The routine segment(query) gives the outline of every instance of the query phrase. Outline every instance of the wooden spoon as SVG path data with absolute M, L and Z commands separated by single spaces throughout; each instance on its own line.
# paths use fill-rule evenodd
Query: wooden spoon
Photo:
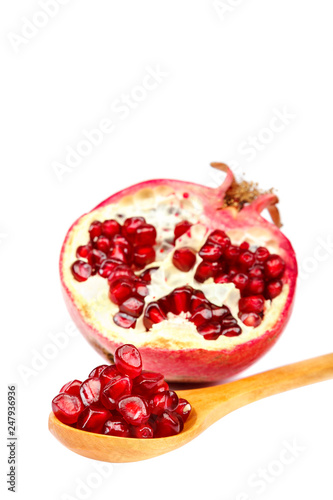
M 164 438 L 148 439 L 125 438 L 109 436 L 87 432 L 73 428 L 62 423 L 51 413 L 49 419 L 49 429 L 54 436 L 69 449 L 83 456 L 97 460 L 116 463 L 141 461 L 161 455 L 180 447 L 189 442 L 222 417 L 239 408 L 263 398 L 292 389 L 333 378 L 333 353 L 285 366 L 221 385 L 205 388 L 177 391 L 178 395 L 188 400 L 192 406 L 192 412 L 181 433 L 177 435 Z

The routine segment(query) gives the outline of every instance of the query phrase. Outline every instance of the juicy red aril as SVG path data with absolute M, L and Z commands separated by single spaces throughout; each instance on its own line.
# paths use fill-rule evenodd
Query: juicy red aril
M 221 323 L 215 322 L 211 322 L 202 325 L 197 328 L 198 332 L 199 333 L 207 340 L 215 340 L 221 335 L 222 331 Z
M 102 226 L 101 222 L 97 221 L 93 221 L 95 222 L 92 222 L 89 228 L 89 232 L 91 241 L 93 241 L 97 238 L 102 234 Z
M 116 266 L 109 275 L 108 280 L 109 284 L 112 282 L 121 278 L 127 278 L 130 280 L 135 280 L 136 278 L 135 274 L 134 273 L 127 264 L 121 264 L 117 266 Z
M 236 285 L 234 286 L 242 292 L 247 286 L 249 279 L 247 275 L 242 273 L 238 273 L 232 278 L 232 282 Z
M 148 423 L 145 423 L 138 426 L 132 426 L 131 429 L 131 435 L 136 438 L 144 439 L 149 438 L 153 438 L 153 430 L 152 426 Z
M 60 393 L 53 399 L 52 404 L 52 409 L 54 414 L 59 420 L 65 424 L 72 424 L 77 422 L 79 416 L 84 407 L 80 398 L 76 396 L 64 393 Z
M 282 292 L 283 284 L 281 280 L 274 280 L 270 282 L 269 282 L 266 287 L 266 290 L 268 298 L 272 300 L 273 299 L 278 296 Z
M 136 318 L 137 318 L 142 314 L 144 306 L 144 302 L 145 301 L 140 298 L 136 297 L 130 297 L 127 299 L 120 305 L 119 310 L 124 313 L 128 314 Z
M 97 249 L 105 253 L 106 255 L 109 250 L 111 245 L 111 244 L 110 240 L 105 236 L 102 235 L 98 237 L 96 242 L 95 244 Z
M 220 320 L 226 316 L 226 315 L 230 315 L 230 311 L 228 307 L 223 305 L 221 306 L 217 306 L 213 304 L 212 305 L 212 314 L 213 320 Z
M 194 277 L 198 282 L 202 283 L 207 280 L 207 279 L 215 276 L 218 272 L 222 270 L 222 265 L 218 262 L 208 262 L 203 261 L 199 265 L 196 270 L 195 276 Z
M 186 247 L 181 247 L 183 248 L 176 249 L 174 252 L 172 259 L 173 265 L 179 270 L 183 272 L 187 272 L 191 270 L 194 266 L 196 261 L 196 256 L 195 251 L 190 248 Z
M 223 273 L 219 274 L 217 274 L 214 278 L 214 282 L 217 283 L 224 284 L 222 283 L 227 283 L 231 282 L 231 278 L 230 278 L 229 274 Z
M 230 314 L 227 315 L 222 318 L 221 325 L 223 330 L 237 325 L 237 320 Z
M 113 270 L 121 264 L 121 261 L 114 259 L 105 259 L 107 260 L 103 261 L 98 271 L 99 275 L 103 277 L 104 278 L 108 278 Z
M 112 246 L 119 246 L 126 249 L 131 250 L 131 245 L 128 240 L 124 236 L 120 234 L 117 234 L 112 237 L 111 242 Z
M 149 293 L 147 286 L 143 283 L 139 281 L 135 281 L 133 285 L 133 290 L 135 294 L 142 298 L 146 297 Z
M 264 247 L 258 247 L 255 252 L 255 257 L 257 262 L 262 263 L 264 263 L 270 255 L 268 250 Z
M 239 325 L 234 325 L 236 326 L 232 326 L 223 330 L 222 334 L 227 337 L 231 337 L 238 336 L 242 333 L 242 331 Z
M 92 247 L 91 243 L 88 243 L 88 244 L 81 246 L 78 247 L 76 251 L 76 257 L 81 258 L 87 258 L 93 247 Z
M 264 310 L 265 300 L 263 296 L 248 296 L 250 297 L 245 297 L 240 299 L 239 302 L 239 310 L 242 312 L 251 312 L 262 313 Z
M 92 273 L 92 269 L 91 265 L 86 262 L 81 260 L 77 260 L 72 264 L 71 269 L 73 275 L 76 280 L 80 282 L 86 281 L 91 275 Z
M 143 370 L 141 374 L 133 380 L 133 392 L 138 395 L 145 396 L 143 397 L 148 397 L 155 393 L 159 388 L 163 387 L 164 380 L 162 375 L 158 373 L 146 371 Z
M 139 268 L 142 268 L 151 263 L 155 261 L 155 251 L 153 247 L 147 246 L 139 246 L 141 247 L 136 247 L 134 248 L 133 259 L 134 264 Z
M 279 256 L 277 255 L 270 255 L 265 262 L 264 266 L 265 272 L 266 277 L 269 279 L 276 279 L 281 278 L 284 272 L 285 266 L 284 260 Z
M 167 319 L 167 317 L 160 306 L 157 302 L 152 302 L 147 305 L 147 306 L 144 312 L 144 317 L 143 321 L 144 325 L 148 331 L 154 324 L 155 324 Z
M 250 246 L 248 242 L 242 242 L 240 245 L 240 249 L 243 250 L 248 250 Z
M 97 377 L 91 377 L 84 381 L 81 386 L 80 390 L 80 394 L 82 401 L 85 406 L 88 406 L 99 401 L 100 397 L 101 387 L 101 380 Z
M 197 308 L 189 320 L 193 323 L 198 327 L 208 322 L 212 319 L 213 315 L 211 307 L 207 304 L 203 304 L 197 307 Z
M 227 261 L 234 262 L 238 259 L 240 255 L 240 248 L 234 245 L 229 245 L 224 252 L 224 257 Z
M 254 263 L 255 259 L 255 257 L 253 253 L 247 250 L 241 253 L 238 258 L 238 262 L 242 269 L 246 270 L 250 268 Z
M 261 316 L 255 312 L 243 313 L 240 312 L 239 315 L 240 320 L 247 326 L 251 327 L 255 327 L 259 326 L 262 320 Z
M 156 423 L 156 429 L 154 433 L 154 437 L 166 437 L 178 434 L 183 428 L 183 421 L 179 414 L 175 412 L 171 412 L 166 410 L 161 415 L 157 416 L 155 423 Z
M 228 247 L 229 247 L 231 243 L 229 238 L 224 231 L 220 230 L 214 230 L 209 236 L 207 242 L 212 242 L 217 244 L 224 250 Z
M 115 365 L 108 365 L 100 374 L 100 378 L 102 386 L 103 387 L 107 384 L 114 378 L 119 375 L 119 373 Z M 97 376 L 99 375 L 94 375 Z
M 204 304 L 209 304 L 209 302 L 207 298 L 205 297 L 204 293 L 200 290 L 194 290 L 191 299 L 190 310 L 192 314 L 199 306 L 200 306 Z
M 78 380 L 73 380 L 64 385 L 59 392 L 62 393 L 64 393 L 80 397 L 80 389 L 82 382 Z
M 156 230 L 154 226 L 149 224 L 144 224 L 137 228 L 137 229 L 134 235 L 133 242 L 134 246 L 151 246 L 155 245 L 157 235 Z
M 156 393 L 160 392 L 164 392 L 169 390 L 169 386 L 166 381 L 163 381 L 156 389 Z
M 216 244 L 211 243 L 207 243 L 200 249 L 199 253 L 200 257 L 205 261 L 215 261 L 219 259 L 222 255 L 223 251 L 221 246 Z
M 103 429 L 103 434 L 112 436 L 123 437 L 130 437 L 130 428 L 127 422 L 119 415 L 111 415 L 105 423 Z
M 136 324 L 136 318 L 132 316 L 122 312 L 118 312 L 113 316 L 113 320 L 116 325 L 124 329 L 135 328 Z
M 175 226 L 174 231 L 175 239 L 177 239 L 182 235 L 188 231 L 191 227 L 192 225 L 189 221 L 185 220 L 180 222 Z
M 87 258 L 90 265 L 93 266 L 97 265 L 98 266 L 107 258 L 106 254 L 100 250 L 96 249 L 93 249 L 89 254 Z
M 147 405 L 145 401 L 142 397 L 138 396 L 125 396 L 118 401 L 117 406 L 118 411 L 129 424 L 134 425 L 140 425 L 147 422 L 150 416 Z
M 177 394 L 173 391 L 164 391 L 166 392 L 161 392 L 154 395 L 150 401 L 148 406 L 151 414 L 158 415 L 162 414 L 166 410 L 172 411 L 176 409 L 178 405 L 178 398 Z
M 190 404 L 187 400 L 183 398 L 179 398 L 179 402 L 177 407 L 175 411 L 180 415 L 184 423 L 187 419 L 192 409 L 191 405 Z
M 109 368 L 110 365 L 102 364 L 104 365 L 101 365 L 92 370 L 89 375 L 89 378 L 96 377 L 100 377 L 103 371 L 107 368 Z
M 122 228 L 122 234 L 126 237 L 129 242 L 133 243 L 133 242 L 137 229 L 146 223 L 145 219 L 142 217 L 132 217 L 125 220 L 123 225 Z
M 261 295 L 264 293 L 265 287 L 265 283 L 263 279 L 255 277 L 250 279 L 247 287 L 246 292 L 249 295 Z
M 121 227 L 119 223 L 115 220 L 111 219 L 112 220 L 105 220 L 102 224 L 102 234 L 110 239 L 117 234 L 121 233 Z
M 151 279 L 152 273 L 158 269 L 158 267 L 153 267 L 148 269 L 147 269 L 140 274 L 140 279 L 146 282 L 147 283 L 151 283 Z
M 101 403 L 107 408 L 114 411 L 117 402 L 121 397 L 126 396 L 131 394 L 132 386 L 132 380 L 126 375 L 121 374 L 115 377 L 106 385 L 105 385 L 101 394 Z
M 169 297 L 169 302 L 170 310 L 173 314 L 178 315 L 182 312 L 188 312 L 190 309 L 190 304 L 192 293 L 192 289 L 189 287 L 182 287 L 174 289 L 170 294 Z
M 264 269 L 262 265 L 254 265 L 248 272 L 248 276 L 251 278 L 264 278 L 265 274 L 264 273 Z
M 105 408 L 98 406 L 89 406 L 84 409 L 80 415 L 77 422 L 77 428 L 83 430 L 90 432 L 98 433 L 102 433 L 104 425 L 110 416 L 110 412 Z
M 110 284 L 109 297 L 111 301 L 118 305 L 122 304 L 125 300 L 131 296 L 133 292 L 133 284 L 128 278 L 124 277 L 111 282 Z
M 119 372 L 130 377 L 130 378 L 134 378 L 140 375 L 142 370 L 142 362 L 140 353 L 134 345 L 126 344 L 119 347 L 115 352 L 114 356 L 115 364 Z
M 130 264 L 132 261 L 132 252 L 131 248 L 128 248 L 118 244 L 115 244 L 108 253 L 108 258 L 111 259 L 116 259 L 126 264 Z

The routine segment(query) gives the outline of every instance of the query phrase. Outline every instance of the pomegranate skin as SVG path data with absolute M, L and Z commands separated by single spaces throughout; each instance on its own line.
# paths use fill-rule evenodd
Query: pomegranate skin
M 173 349 L 166 347 L 167 343 L 156 346 L 137 344 L 146 370 L 163 373 L 168 381 L 187 382 L 212 382 L 229 378 L 244 370 L 269 350 L 275 343 L 284 329 L 291 315 L 295 293 L 297 273 L 297 264 L 294 251 L 290 242 L 276 226 L 262 217 L 261 212 L 266 208 L 274 207 L 278 200 L 274 194 L 264 194 L 238 212 L 230 207 L 221 210 L 222 202 L 226 192 L 232 183 L 233 175 L 229 169 L 225 182 L 218 188 L 214 189 L 196 184 L 176 180 L 164 179 L 152 180 L 135 185 L 115 194 L 97 206 L 94 210 L 119 202 L 122 198 L 134 196 L 138 191 L 149 191 L 161 186 L 180 193 L 186 192 L 202 201 L 204 208 L 205 223 L 209 221 L 209 230 L 221 229 L 229 235 L 237 230 L 245 232 L 249 229 L 269 233 L 271 238 L 277 242 L 277 253 L 284 259 L 285 269 L 283 280 L 286 292 L 277 320 L 259 336 L 238 344 L 224 347 L 188 348 L 181 347 Z M 103 356 L 112 362 L 115 350 L 125 342 L 105 335 L 99 330 L 84 312 L 84 308 L 77 303 L 73 294 L 69 288 L 64 271 L 66 249 L 81 218 L 79 218 L 69 229 L 62 247 L 60 259 L 61 284 L 66 304 L 72 318 L 88 342 Z

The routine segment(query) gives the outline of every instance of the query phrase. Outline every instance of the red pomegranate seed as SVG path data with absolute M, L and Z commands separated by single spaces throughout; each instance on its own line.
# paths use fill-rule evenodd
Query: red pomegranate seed
M 232 281 L 235 285 L 236 288 L 240 290 L 241 293 L 247 286 L 249 279 L 247 275 L 242 273 L 237 273 L 232 279 Z
M 142 217 L 132 217 L 127 219 L 123 222 L 122 233 L 127 239 L 127 240 L 133 243 L 134 239 L 137 229 L 146 223 L 145 219 Z
M 192 409 L 191 405 L 190 404 L 187 400 L 183 398 L 179 398 L 179 402 L 177 407 L 175 411 L 180 415 L 184 423 L 185 423 L 189 416 Z
M 195 274 L 194 279 L 199 282 L 202 283 L 208 279 L 215 276 L 217 274 L 222 271 L 222 265 L 218 262 L 208 262 L 202 261 L 199 265 L 196 270 Z
M 77 422 L 78 418 L 84 407 L 80 398 L 76 396 L 64 393 L 60 393 L 53 399 L 52 404 L 52 409 L 54 414 L 62 423 L 67 424 L 72 424 Z
M 133 289 L 135 294 L 138 296 L 143 298 L 147 296 L 149 293 L 147 286 L 143 283 L 139 281 L 135 281 L 133 285 Z
M 109 285 L 112 282 L 121 278 L 127 278 L 131 281 L 136 279 L 136 276 L 129 266 L 127 264 L 123 264 L 119 263 L 121 264 L 117 266 L 112 270 L 108 278 Z
M 283 259 L 278 255 L 270 255 L 265 262 L 264 269 L 265 267 L 265 274 L 268 279 L 276 279 L 281 278 L 284 272 L 285 268 L 285 263 Z
M 195 312 L 196 309 L 200 306 L 204 304 L 209 304 L 209 302 L 202 291 L 198 290 L 194 290 L 192 296 L 191 300 L 190 309 L 191 313 Z
M 250 246 L 248 242 L 242 242 L 240 245 L 240 249 L 243 250 L 248 250 Z
M 173 391 L 164 391 L 166 392 L 161 392 L 154 395 L 152 399 L 149 402 L 148 406 L 151 414 L 158 415 L 162 414 L 166 410 L 172 411 L 176 409 L 178 405 L 178 398 L 177 394 Z
M 156 423 L 156 429 L 154 433 L 154 437 L 166 437 L 178 434 L 183 430 L 183 421 L 179 414 L 175 412 L 171 412 L 166 410 L 161 415 L 157 416 L 155 423 Z
M 153 272 L 159 269 L 158 267 L 154 267 L 147 269 L 140 274 L 140 279 L 148 283 L 151 283 L 151 277 Z
M 197 328 L 198 332 L 199 333 L 207 340 L 216 340 L 222 333 L 222 328 L 220 323 L 216 322 L 211 322 L 200 326 Z
M 221 246 L 217 244 L 210 243 L 206 243 L 200 250 L 199 253 L 200 257 L 205 261 L 209 261 L 212 262 L 217 260 L 222 256 L 223 250 Z
M 101 222 L 97 221 L 93 221 L 95 222 L 92 222 L 89 228 L 89 232 L 91 241 L 93 241 L 97 238 L 102 234 L 102 226 Z
M 264 278 L 265 274 L 264 275 L 264 270 L 263 266 L 259 265 L 254 265 L 248 272 L 248 276 L 251 278 Z
M 230 278 L 229 274 L 223 273 L 219 274 L 217 274 L 214 278 L 214 282 L 217 283 L 224 284 L 222 283 L 227 283 L 231 282 L 231 278 Z
M 117 234 L 121 234 L 121 227 L 119 223 L 115 220 L 111 219 L 112 220 L 105 220 L 102 224 L 102 234 L 110 239 Z
M 125 313 L 121 312 L 117 312 L 113 317 L 113 320 L 116 325 L 122 328 L 128 329 L 131 328 L 135 328 L 136 324 L 136 318 Z
M 147 246 L 142 246 L 140 247 L 135 247 L 134 249 L 133 260 L 134 263 L 138 268 L 142 268 L 155 261 L 155 251 L 153 247 Z
M 143 370 L 141 374 L 133 380 L 133 393 L 140 395 L 144 397 L 149 397 L 156 392 L 159 388 L 163 387 L 163 383 L 164 381 L 163 376 L 159 373 L 151 372 Z
M 188 312 L 190 309 L 190 305 L 192 293 L 192 288 L 184 286 L 185 287 L 180 287 L 173 290 L 169 295 L 169 300 L 170 310 L 173 314 L 178 315 L 182 312 Z
M 207 242 L 219 244 L 223 251 L 228 247 L 229 247 L 231 243 L 229 238 L 224 231 L 220 230 L 214 230 L 209 236 Z
M 108 253 L 108 259 L 116 259 L 126 264 L 131 264 L 133 259 L 132 249 L 116 244 L 111 249 Z
M 89 375 L 89 378 L 96 377 L 100 377 L 102 373 L 105 369 L 110 367 L 110 365 L 102 364 L 104 365 L 100 365 L 92 370 Z
M 187 272 L 191 270 L 194 266 L 196 261 L 196 254 L 194 250 L 188 247 L 181 247 L 183 248 L 176 249 L 174 252 L 172 259 L 173 265 L 179 270 L 183 272 Z
M 157 302 L 152 302 L 147 305 L 147 306 L 144 313 L 144 317 L 143 321 L 144 325 L 148 331 L 154 324 L 155 324 L 167 319 L 167 317 L 160 306 Z
M 111 246 L 111 242 L 110 241 L 106 236 L 102 235 L 98 237 L 95 244 L 97 249 L 107 254 Z
M 103 387 L 107 384 L 113 379 L 117 376 L 119 375 L 119 373 L 115 365 L 108 365 L 100 374 L 100 378 L 102 386 Z
M 110 283 L 109 297 L 111 301 L 118 305 L 122 304 L 125 300 L 131 296 L 133 292 L 133 282 L 128 279 L 129 278 L 124 277 L 115 280 Z
M 80 415 L 77 422 L 77 428 L 83 430 L 90 432 L 98 433 L 102 433 L 105 422 L 109 419 L 111 415 L 109 411 L 105 408 L 95 405 L 85 408 Z
M 78 247 L 76 251 L 76 257 L 79 258 L 87 258 L 92 249 L 93 248 L 91 243 L 89 242 L 88 244 L 81 246 Z
M 265 285 L 264 279 L 255 277 L 250 279 L 247 287 L 246 292 L 249 295 L 260 295 L 264 293 Z
M 257 295 L 259 296 L 252 296 L 241 298 L 239 301 L 239 310 L 242 312 L 251 312 L 262 313 L 264 310 L 265 300 L 263 296 Z
M 140 298 L 136 297 L 130 297 L 123 302 L 122 303 L 119 308 L 120 311 L 136 318 L 137 318 L 142 314 L 144 307 L 144 300 Z
M 255 257 L 257 262 L 262 263 L 264 263 L 270 255 L 268 250 L 264 247 L 258 247 L 255 252 Z
M 90 265 L 93 266 L 100 266 L 104 260 L 108 259 L 107 258 L 106 254 L 100 250 L 96 249 L 93 249 L 89 254 L 87 258 Z
M 221 323 L 222 330 L 228 329 L 228 328 L 232 327 L 237 326 L 237 320 L 230 314 L 231 315 L 227 315 L 222 318 Z
M 244 251 L 239 255 L 238 260 L 238 262 L 241 268 L 242 269 L 246 271 L 247 270 L 253 265 L 255 261 L 255 257 L 253 253 L 247 250 L 248 251 Z
M 190 229 L 192 225 L 189 221 L 185 220 L 180 222 L 175 226 L 174 231 L 175 239 L 177 239 L 185 233 Z
M 133 244 L 136 246 L 151 246 L 155 245 L 156 241 L 156 237 L 157 235 L 156 230 L 154 226 L 150 224 L 144 224 L 137 228 L 137 229 L 134 236 Z
M 228 307 L 223 305 L 221 306 L 217 306 L 213 304 L 211 305 L 212 309 L 212 312 L 213 320 L 219 321 L 227 315 L 230 315 L 230 311 Z
M 128 423 L 132 425 L 140 425 L 147 422 L 150 416 L 147 405 L 144 399 L 140 396 L 132 396 L 126 396 L 120 399 L 117 404 L 117 409 L 119 412 Z
M 142 361 L 140 353 L 138 349 L 134 345 L 130 344 L 125 344 L 116 349 L 114 357 L 116 366 L 119 372 L 130 377 L 130 378 L 134 378 L 140 375 L 142 370 Z
M 281 280 L 274 280 L 270 282 L 269 282 L 266 287 L 266 290 L 268 298 L 272 300 L 273 299 L 278 296 L 282 292 L 283 284 Z
M 147 422 L 148 423 L 142 424 L 139 426 L 132 426 L 131 429 L 131 435 L 136 438 L 144 439 L 149 438 L 153 438 L 153 429 L 151 425 Z
M 91 275 L 92 273 L 92 269 L 91 265 L 86 262 L 81 260 L 77 260 L 72 264 L 71 269 L 73 275 L 76 280 L 80 282 L 86 281 Z
M 99 275 L 103 277 L 104 278 L 108 278 L 113 270 L 121 264 L 121 261 L 114 259 L 105 259 L 107 260 L 103 261 L 98 271 Z
M 101 384 L 101 380 L 97 377 L 89 378 L 82 383 L 80 390 L 80 394 L 82 401 L 85 406 L 88 406 L 94 403 L 96 403 L 100 400 Z
M 160 386 L 156 389 L 156 393 L 168 391 L 166 390 L 169 390 L 169 386 L 166 381 L 163 381 Z
M 198 306 L 195 311 L 190 318 L 191 319 L 188 320 L 192 322 L 198 327 L 208 322 L 212 319 L 213 315 L 211 307 L 207 304 L 203 304 L 199 306 Z
M 101 402 L 107 409 L 114 410 L 116 407 L 116 403 L 121 397 L 130 395 L 132 388 L 132 380 L 126 375 L 120 374 L 112 379 L 108 384 L 104 386 L 101 395 Z
M 76 396 L 76 397 L 80 397 L 80 389 L 82 382 L 78 380 L 73 380 L 64 385 L 59 392 L 60 393 L 64 393 Z
M 257 327 L 261 323 L 262 319 L 260 315 L 256 313 L 252 312 L 248 313 L 241 313 L 240 311 L 239 316 L 240 320 L 247 326 L 252 327 Z
M 222 336 L 230 337 L 239 336 L 242 332 L 242 330 L 240 326 L 239 325 L 235 325 L 235 326 L 230 327 L 223 330 L 222 334 L 224 335 Z
M 108 435 L 120 437 L 130 437 L 131 433 L 130 432 L 130 428 L 127 422 L 120 415 L 112 414 L 105 423 L 103 429 L 103 434 Z
M 224 258 L 230 262 L 236 262 L 238 259 L 240 255 L 240 248 L 234 245 L 231 245 L 225 249 L 224 254 Z

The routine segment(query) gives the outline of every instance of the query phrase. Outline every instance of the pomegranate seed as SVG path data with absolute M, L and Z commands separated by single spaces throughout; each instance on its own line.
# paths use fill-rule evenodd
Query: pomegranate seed
M 200 249 L 199 253 L 200 257 L 205 261 L 215 261 L 219 259 L 222 256 L 223 250 L 221 246 L 216 244 L 211 243 L 207 243 Z
M 147 246 L 143 246 L 139 247 L 135 247 L 134 250 L 133 261 L 135 265 L 139 268 L 142 268 L 151 263 L 155 261 L 155 251 L 153 247 Z
M 222 334 L 224 335 L 222 336 L 230 337 L 239 336 L 242 332 L 242 330 L 239 325 L 235 325 L 235 326 L 230 327 L 223 330 Z
M 85 406 L 88 406 L 99 401 L 100 397 L 101 387 L 101 380 L 97 377 L 89 378 L 82 383 L 80 390 L 80 394 L 82 401 Z
M 151 283 L 151 277 L 153 272 L 159 269 L 158 267 L 154 267 L 147 269 L 140 274 L 140 279 L 148 283 Z
M 148 397 L 155 393 L 159 388 L 163 387 L 163 381 L 164 383 L 163 377 L 160 373 L 156 373 L 143 370 L 141 374 L 133 380 L 133 392 L 138 395 L 140 395 L 144 397 Z
M 121 278 L 127 278 L 131 281 L 136 279 L 136 276 L 129 266 L 125 264 L 121 264 L 119 265 L 113 269 L 108 278 L 108 281 L 110 285 L 112 282 Z
M 269 282 L 266 287 L 266 290 L 268 298 L 272 300 L 273 299 L 278 296 L 282 292 L 283 284 L 281 280 L 274 280 L 270 282 Z
M 191 313 L 195 312 L 196 309 L 200 306 L 204 304 L 209 304 L 209 302 L 202 291 L 198 290 L 194 290 L 192 296 L 191 300 L 190 309 Z
M 156 230 L 154 226 L 150 224 L 144 224 L 137 228 L 136 232 L 134 236 L 133 244 L 136 246 L 151 246 L 155 245 L 156 241 L 156 237 L 157 235 Z
M 103 434 L 108 435 L 120 437 L 130 437 L 130 429 L 128 423 L 119 415 L 112 414 L 105 423 L 103 429 Z
M 91 241 L 93 241 L 97 238 L 102 234 L 102 226 L 101 222 L 97 221 L 93 221 L 95 222 L 92 222 L 89 228 L 89 232 Z
M 143 283 L 139 281 L 135 281 L 137 282 L 134 282 L 133 289 L 135 294 L 140 297 L 146 297 L 149 293 L 147 286 Z
M 231 278 L 230 278 L 229 274 L 223 273 L 221 274 L 217 274 L 214 278 L 214 282 L 217 283 L 224 284 L 222 283 L 227 283 L 231 282 Z
M 150 302 L 145 309 L 143 323 L 147 330 L 151 329 L 153 325 L 167 319 L 167 317 L 160 306 L 157 302 Z
M 243 270 L 247 270 L 254 264 L 255 258 L 254 254 L 252 252 L 248 251 L 244 251 L 239 255 L 238 260 L 238 262 L 241 267 Z
M 222 328 L 220 323 L 216 322 L 211 322 L 200 326 L 197 328 L 198 332 L 199 333 L 207 340 L 216 340 L 222 333 Z
M 170 436 L 175 435 L 181 432 L 183 428 L 183 421 L 179 414 L 175 412 L 171 412 L 166 410 L 161 415 L 157 416 L 155 423 L 156 423 L 156 429 L 154 433 L 154 437 L 166 437 Z
M 264 293 L 265 285 L 264 279 L 255 277 L 250 279 L 246 290 L 246 293 L 250 295 L 260 295 Z
M 105 220 L 102 224 L 102 234 L 110 239 L 117 234 L 121 233 L 121 227 L 119 223 L 115 220 L 111 219 L 112 220 Z
M 106 255 L 109 250 L 111 245 L 111 244 L 110 240 L 105 236 L 102 235 L 98 237 L 96 242 L 95 244 L 97 249 L 105 253 Z
M 131 394 L 132 386 L 132 380 L 126 375 L 118 375 L 111 380 L 107 385 L 105 385 L 101 394 L 101 403 L 107 408 L 114 411 L 117 402 L 121 397 L 126 396 Z
M 89 378 L 96 377 L 100 377 L 102 373 L 103 373 L 105 369 L 110 367 L 110 365 L 102 364 L 104 365 L 101 365 L 92 370 L 89 375 Z
M 120 399 L 117 404 L 117 409 L 127 422 L 132 425 L 140 425 L 147 422 L 150 416 L 147 405 L 145 401 L 141 396 L 126 396 Z
M 222 318 L 221 323 L 222 330 L 227 329 L 231 327 L 237 326 L 237 320 L 230 314 L 231 315 L 226 315 L 226 316 Z
M 88 259 L 89 264 L 92 266 L 99 266 L 101 265 L 103 261 L 107 259 L 106 254 L 100 250 L 96 249 L 93 249 L 89 254 L 87 259 Z
M 243 250 L 248 250 L 250 246 L 248 242 L 242 242 L 240 245 L 240 249 Z
M 137 229 L 146 223 L 145 219 L 142 217 L 132 217 L 125 220 L 122 229 L 122 233 L 127 239 L 129 241 L 133 244 L 134 239 Z
M 285 263 L 283 259 L 278 255 L 270 255 L 265 262 L 265 274 L 268 279 L 276 279 L 281 278 L 284 272 L 285 268 Z
M 125 344 L 116 349 L 114 357 L 116 366 L 119 372 L 131 378 L 134 378 L 140 375 L 142 370 L 142 362 L 140 353 L 134 345 L 130 344 Z
M 228 307 L 223 305 L 221 307 L 213 305 L 212 306 L 212 314 L 213 320 L 217 321 L 220 320 L 227 315 L 230 315 L 230 311 Z
M 86 281 L 91 275 L 92 273 L 92 269 L 91 265 L 81 260 L 77 260 L 72 264 L 71 269 L 73 275 L 76 280 L 80 282 Z
M 103 387 L 107 384 L 113 379 L 117 376 L 119 375 L 119 373 L 115 365 L 108 365 L 100 374 L 100 378 L 102 386 Z
M 178 398 L 177 394 L 173 391 L 164 391 L 166 392 L 161 392 L 154 395 L 150 401 L 148 406 L 151 414 L 158 415 L 162 414 L 166 410 L 172 411 L 176 409 L 178 405 Z
M 121 262 L 121 261 L 114 259 L 105 259 L 107 260 L 103 261 L 98 271 L 99 274 L 104 278 L 108 278 L 113 270 L 122 263 Z
M 125 278 L 120 278 L 115 280 L 110 283 L 109 297 L 111 301 L 118 305 L 122 304 L 125 300 L 131 296 L 133 292 L 133 283 L 128 278 L 124 277 Z
M 105 422 L 111 417 L 110 412 L 105 408 L 99 406 L 93 405 L 95 406 L 90 406 L 84 409 L 80 415 L 77 422 L 77 428 L 83 430 L 90 432 L 98 433 L 102 433 Z
M 156 393 L 168 391 L 169 390 L 169 386 L 166 381 L 163 381 L 160 386 L 156 389 Z
M 248 275 L 251 278 L 264 278 L 264 270 L 263 266 L 259 265 L 255 265 L 249 270 Z
M 142 424 L 139 426 L 132 426 L 131 429 L 131 435 L 136 438 L 144 439 L 149 438 L 153 438 L 153 429 L 151 425 L 147 422 L 148 423 Z
M 136 324 L 136 318 L 125 313 L 121 312 L 117 312 L 113 317 L 113 320 L 116 325 L 122 328 L 128 329 L 131 328 L 135 328 Z
M 175 225 L 174 232 L 175 239 L 177 239 L 185 233 L 190 229 L 192 225 L 189 221 L 186 220 L 182 221 Z
M 270 255 L 268 250 L 264 247 L 258 247 L 255 252 L 255 257 L 257 262 L 262 263 L 264 263 Z
M 78 380 L 73 380 L 64 385 L 59 392 L 62 393 L 64 393 L 76 396 L 76 397 L 80 397 L 80 389 L 82 382 Z
M 172 259 L 173 265 L 179 270 L 183 272 L 187 272 L 191 270 L 194 266 L 196 261 L 196 254 L 194 250 L 188 247 L 181 247 L 183 248 L 176 249 L 174 252 Z
M 262 319 L 260 315 L 256 313 L 252 312 L 248 313 L 239 313 L 239 317 L 242 322 L 247 326 L 252 327 L 256 327 L 261 323 Z
M 215 276 L 218 272 L 222 271 L 222 267 L 220 263 L 218 262 L 208 262 L 203 261 L 199 265 L 196 270 L 195 274 L 194 279 L 199 282 L 202 283 L 208 279 Z
M 190 404 L 187 400 L 183 398 L 179 398 L 179 402 L 177 407 L 175 411 L 180 415 L 184 423 L 188 418 L 192 409 L 191 405 Z
M 124 236 L 120 234 L 117 234 L 112 237 L 111 242 L 112 246 L 119 246 L 126 249 L 131 250 L 132 247 L 128 240 Z
M 62 423 L 67 424 L 72 424 L 77 422 L 78 418 L 84 407 L 80 398 L 76 396 L 63 393 L 59 393 L 52 401 L 52 409 L 54 414 Z
M 209 236 L 207 242 L 214 243 L 218 244 L 221 247 L 223 251 L 231 245 L 230 239 L 223 230 L 214 230 Z
M 78 247 L 76 251 L 76 257 L 81 258 L 87 258 L 92 249 L 93 248 L 91 243 L 88 243 L 88 244 L 81 246 Z
M 120 311 L 136 318 L 137 318 L 142 314 L 144 306 L 144 300 L 141 299 L 137 297 L 130 297 L 123 302 L 122 303 L 119 308 Z
M 190 304 L 192 293 L 192 288 L 184 286 L 179 288 L 174 289 L 169 295 L 170 312 L 174 314 L 178 315 L 182 312 L 188 312 L 190 309 Z
M 264 310 L 265 300 L 263 296 L 257 295 L 259 296 L 252 296 L 241 298 L 239 301 L 239 310 L 242 312 L 251 312 L 262 313 Z
M 248 283 L 249 279 L 247 275 L 242 273 L 238 273 L 232 278 L 232 282 L 234 283 L 236 288 L 240 290 L 242 292 L 246 287 Z
M 108 259 L 116 259 L 126 264 L 131 264 L 133 258 L 132 251 L 131 249 L 117 244 L 112 247 L 108 254 Z
M 229 245 L 224 252 L 224 258 L 230 262 L 236 262 L 238 259 L 240 255 L 240 248 L 234 245 Z
M 196 308 L 196 309 L 193 315 L 191 316 L 190 321 L 192 322 L 198 327 L 206 323 L 212 319 L 213 315 L 211 307 L 207 304 L 203 304 Z

